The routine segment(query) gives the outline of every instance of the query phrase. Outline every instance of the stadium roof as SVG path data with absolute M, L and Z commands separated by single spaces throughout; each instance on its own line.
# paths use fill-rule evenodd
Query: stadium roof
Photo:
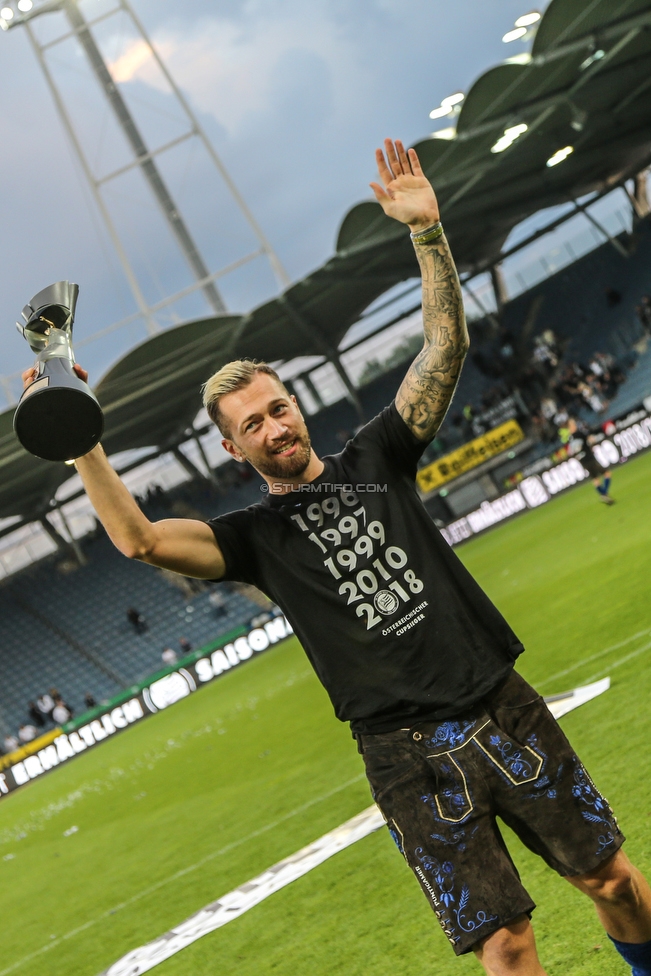
M 433 135 L 415 145 L 439 198 L 443 220 L 460 271 L 472 274 L 499 262 L 502 246 L 513 227 L 538 210 L 616 187 L 651 162 L 651 114 L 647 109 L 651 85 L 651 0 L 552 0 L 539 24 L 531 52 L 490 69 L 478 78 L 464 98 L 455 130 Z M 352 208 L 341 223 L 335 255 L 310 275 L 247 315 L 214 317 L 182 325 L 150 338 L 123 357 L 103 379 L 96 390 L 106 414 L 105 444 L 109 452 L 150 445 L 164 447 L 178 442 L 191 426 L 200 404 L 199 386 L 209 373 L 233 357 L 245 355 L 276 361 L 314 353 L 332 357 L 346 332 L 372 300 L 418 271 L 406 228 L 385 216 L 376 202 L 364 201 Z M 10 431 L 13 408 L 0 416 L 0 516 L 34 513 L 69 473 L 65 468 L 26 457 Z

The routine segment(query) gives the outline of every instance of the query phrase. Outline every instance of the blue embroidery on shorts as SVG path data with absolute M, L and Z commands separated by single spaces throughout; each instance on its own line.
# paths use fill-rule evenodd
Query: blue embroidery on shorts
M 507 770 L 514 779 L 525 782 L 532 779 L 534 774 L 534 768 L 531 762 L 526 758 L 526 754 L 512 742 L 508 740 L 502 741 L 501 736 L 493 734 L 489 739 L 490 743 L 494 746 L 501 757 Z
M 527 737 L 527 745 L 535 751 L 543 760 L 539 777 L 530 785 L 533 792 L 523 795 L 523 799 L 537 800 L 544 797 L 554 801 L 558 796 L 557 787 L 561 778 L 564 768 L 564 763 L 559 764 L 553 779 L 545 773 L 548 762 L 548 756 L 540 747 L 538 743 L 538 737 L 534 732 Z
M 458 907 L 452 907 L 456 902 L 454 891 L 454 864 L 450 861 L 439 862 L 436 858 L 424 853 L 422 848 L 417 848 L 415 853 L 427 872 L 431 874 L 438 889 L 438 895 L 445 908 L 450 910 L 456 919 L 457 926 L 464 932 L 471 933 L 486 923 L 497 919 L 497 915 L 488 915 L 486 911 L 478 910 L 473 918 L 467 918 L 465 911 L 471 895 L 471 890 L 468 884 L 464 883 L 459 896 Z M 442 925 L 455 926 L 452 922 L 439 916 Z
M 575 756 L 574 785 L 572 789 L 573 796 L 593 809 L 581 811 L 583 818 L 590 823 L 599 824 L 607 828 L 606 832 L 598 836 L 598 846 L 595 853 L 599 855 L 614 842 L 615 838 L 612 831 L 613 823 L 608 817 L 610 811 L 607 802 L 598 792 L 590 780 L 584 768 Z
M 466 917 L 463 910 L 466 906 L 470 896 L 470 890 L 468 885 L 463 885 L 459 903 L 459 909 L 454 911 L 459 927 L 466 932 L 471 932 L 480 927 L 487 922 L 492 921 L 497 919 L 498 915 L 489 915 L 483 910 L 478 911 L 473 919 L 469 919 L 465 921 Z
M 556 773 L 555 779 L 552 781 L 548 775 L 540 776 L 532 785 L 535 792 L 524 794 L 523 799 L 539 800 L 542 796 L 555 801 L 558 795 L 556 787 L 562 775 L 564 764 L 560 764 Z
M 461 854 L 467 849 L 467 845 L 466 841 L 471 839 L 479 829 L 479 825 L 476 825 L 468 835 L 465 829 L 455 830 L 450 837 L 446 837 L 442 834 L 436 833 L 430 835 L 431 839 L 436 840 L 447 846 L 456 847 Z
M 442 773 L 448 777 L 448 781 L 453 777 L 451 785 L 443 786 L 438 793 L 439 801 L 453 816 L 441 818 L 435 796 L 431 794 L 421 795 L 421 800 L 429 806 L 436 820 L 444 823 L 453 820 L 459 822 L 465 819 L 463 812 L 466 807 L 468 817 L 472 811 L 472 805 L 469 792 L 467 793 L 463 783 L 459 781 L 455 775 L 456 770 L 447 764 L 442 764 L 440 768 Z
M 466 740 L 469 731 L 473 729 L 477 720 L 463 721 L 463 728 L 460 722 L 455 722 L 449 721 L 441 723 L 432 737 L 426 741 L 426 745 L 432 748 L 436 748 L 445 745 L 454 748 L 463 744 Z

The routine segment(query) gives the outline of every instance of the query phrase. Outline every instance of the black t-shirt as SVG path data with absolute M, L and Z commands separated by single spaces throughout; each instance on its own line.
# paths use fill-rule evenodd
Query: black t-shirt
M 445 541 L 420 502 L 415 483 L 417 462 L 426 445 L 414 437 L 392 403 L 358 432 L 339 455 L 323 457 L 324 471 L 316 480 L 284 495 L 267 495 L 262 502 L 209 521 L 226 562 L 225 579 L 247 582 L 258 586 L 284 611 L 333 703 L 337 718 L 350 722 L 353 732 L 374 733 L 409 727 L 418 719 L 445 719 L 462 712 L 492 690 L 510 672 L 523 647 L 509 626 Z

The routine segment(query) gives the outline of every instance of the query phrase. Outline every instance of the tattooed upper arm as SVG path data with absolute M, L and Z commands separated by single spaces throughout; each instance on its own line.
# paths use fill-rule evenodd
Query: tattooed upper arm
M 429 245 L 415 245 L 422 273 L 423 293 L 423 319 L 425 339 L 423 348 L 411 365 L 396 395 L 396 406 L 403 419 L 418 438 L 425 441 L 433 439 L 444 418 L 455 390 L 469 343 L 460 284 L 447 241 L 442 237 Z

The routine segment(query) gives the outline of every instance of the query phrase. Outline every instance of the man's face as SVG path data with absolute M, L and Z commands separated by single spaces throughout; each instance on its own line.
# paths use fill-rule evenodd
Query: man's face
M 311 457 L 311 445 L 308 431 L 295 399 L 289 395 L 275 379 L 267 374 L 258 373 L 249 385 L 242 389 L 224 396 L 220 402 L 220 409 L 228 424 L 231 436 L 222 441 L 223 447 L 238 460 L 248 460 L 260 474 L 279 479 L 299 477 L 307 468 Z

